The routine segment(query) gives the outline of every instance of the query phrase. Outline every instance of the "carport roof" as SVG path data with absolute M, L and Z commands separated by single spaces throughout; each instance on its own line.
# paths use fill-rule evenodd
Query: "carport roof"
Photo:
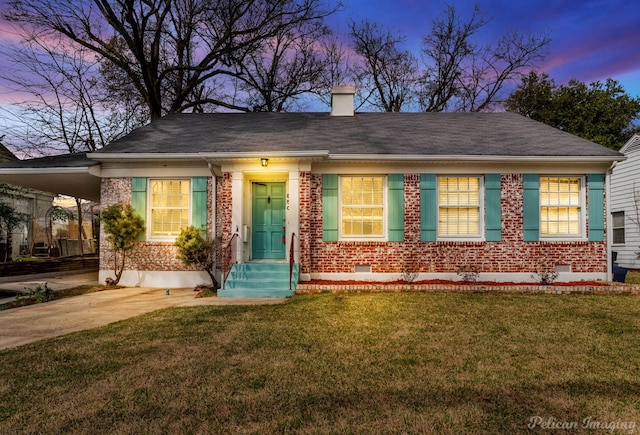
M 97 171 L 91 170 L 99 168 L 100 163 L 87 157 L 86 153 L 57 155 L 25 160 L 17 160 L 0 163 L 0 181 L 8 183 L 32 188 L 47 192 L 69 195 L 95 201 L 100 201 L 100 179 Z

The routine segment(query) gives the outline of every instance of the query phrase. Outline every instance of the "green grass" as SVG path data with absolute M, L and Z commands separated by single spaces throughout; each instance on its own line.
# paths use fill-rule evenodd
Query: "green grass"
M 640 283 L 640 272 L 634 271 L 629 271 L 625 279 L 625 283 L 630 284 L 634 284 L 639 285 Z
M 163 310 L 101 328 L 0 352 L 0 433 L 458 433 L 525 433 L 532 417 L 580 423 L 571 433 L 599 433 L 581 426 L 584 419 L 612 424 L 630 423 L 640 426 L 640 296 L 393 293 L 377 294 L 296 296 L 289 304 L 268 306 L 220 306 Z

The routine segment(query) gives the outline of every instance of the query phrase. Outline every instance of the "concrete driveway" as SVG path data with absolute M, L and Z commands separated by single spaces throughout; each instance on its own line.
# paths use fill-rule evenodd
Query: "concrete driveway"
M 174 307 L 187 307 L 205 305 L 229 305 L 274 304 L 284 303 L 287 299 L 254 299 L 209 297 L 205 298 L 195 298 L 196 293 L 191 289 L 169 289 L 168 296 L 165 288 L 123 288 L 97 292 L 8 310 L 0 311 L 0 350 L 18 346 L 36 341 L 69 333 L 98 327 L 160 309 Z M 5 288 L 23 289 L 25 281 L 30 287 L 46 281 L 54 291 L 63 288 L 90 283 L 97 283 L 97 272 L 94 280 L 90 274 L 70 275 L 64 277 L 22 281 L 11 283 L 3 283 L 0 287 Z

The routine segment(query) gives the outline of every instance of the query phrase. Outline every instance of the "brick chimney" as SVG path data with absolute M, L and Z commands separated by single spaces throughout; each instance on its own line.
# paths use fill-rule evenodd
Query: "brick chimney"
M 355 86 L 335 86 L 332 88 L 331 103 L 331 116 L 354 116 L 354 104 Z

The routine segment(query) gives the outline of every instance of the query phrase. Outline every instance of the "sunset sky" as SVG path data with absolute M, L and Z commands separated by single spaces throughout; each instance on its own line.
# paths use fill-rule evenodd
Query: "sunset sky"
M 491 22 L 482 30 L 481 37 L 487 41 L 495 41 L 497 37 L 510 30 L 535 33 L 548 32 L 552 40 L 548 55 L 538 70 L 548 73 L 558 84 L 563 84 L 573 77 L 584 82 L 613 78 L 621 82 L 631 96 L 640 96 L 640 2 L 631 0 L 574 0 L 564 1 L 478 0 L 480 9 Z M 351 19 L 358 21 L 363 18 L 382 23 L 405 34 L 407 38 L 407 47 L 417 54 L 422 37 L 429 32 L 432 20 L 441 12 L 445 4 L 441 1 L 409 0 L 345 0 L 343 9 L 329 19 L 330 26 L 343 35 L 347 33 L 347 22 Z M 0 22 L 0 68 L 9 67 L 8 62 L 2 54 L 3 47 L 15 40 L 16 36 L 4 23 Z M 4 125 L 2 108 L 17 97 L 0 83 L 0 129 Z M 466 0 L 458 0 L 452 2 L 462 14 L 467 16 L 472 10 L 474 2 Z M 4 8 L 8 0 L 0 0 L 0 8 Z
M 478 0 L 479 8 L 490 21 L 481 34 L 489 42 L 510 30 L 538 33 L 549 32 L 552 41 L 548 55 L 540 65 L 540 71 L 546 72 L 559 84 L 563 84 L 573 77 L 584 82 L 613 78 L 620 81 L 632 96 L 640 96 L 640 2 L 627 0 L 528 0 Z M 432 20 L 441 12 L 445 2 L 422 0 L 344 0 L 345 9 L 331 19 L 332 26 L 346 31 L 345 23 L 347 19 L 359 20 L 365 18 L 383 23 L 401 31 L 407 36 L 409 46 L 418 47 L 423 36 L 429 32 Z M 460 12 L 468 15 L 476 2 L 465 0 L 450 1 Z

